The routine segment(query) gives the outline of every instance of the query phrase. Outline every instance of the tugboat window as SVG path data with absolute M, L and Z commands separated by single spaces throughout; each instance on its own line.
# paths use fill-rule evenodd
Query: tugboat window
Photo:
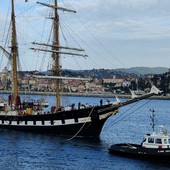
M 168 143 L 170 144 L 170 139 L 168 139 Z
M 156 140 L 155 138 L 155 143 L 159 144 L 163 144 L 162 143 L 161 139 L 157 138 Z
M 167 144 L 167 139 L 164 139 L 164 144 Z
M 154 138 L 148 138 L 148 143 L 154 143 Z

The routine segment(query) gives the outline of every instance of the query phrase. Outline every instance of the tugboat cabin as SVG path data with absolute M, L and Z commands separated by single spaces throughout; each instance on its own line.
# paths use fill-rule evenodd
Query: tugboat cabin
M 170 148 L 170 135 L 168 135 L 167 130 L 162 130 L 161 132 L 157 134 L 154 131 L 152 134 L 148 134 L 144 136 L 144 141 L 142 143 L 142 147 L 147 148 Z

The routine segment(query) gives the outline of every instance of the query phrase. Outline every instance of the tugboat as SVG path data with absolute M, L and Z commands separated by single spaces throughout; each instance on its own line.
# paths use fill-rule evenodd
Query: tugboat
M 152 127 L 153 131 L 152 134 L 146 134 L 142 143 L 140 144 L 125 143 L 115 144 L 111 145 L 111 146 L 109 149 L 109 153 L 111 154 L 120 155 L 128 157 L 131 157 L 139 159 L 144 159 L 165 162 L 170 162 L 170 135 L 169 135 L 167 130 L 162 126 L 160 126 L 160 130 L 157 134 L 155 131 L 155 127 L 154 118 L 155 117 L 154 110 L 150 110 L 152 111 L 152 117 L 151 115 L 152 123 Z

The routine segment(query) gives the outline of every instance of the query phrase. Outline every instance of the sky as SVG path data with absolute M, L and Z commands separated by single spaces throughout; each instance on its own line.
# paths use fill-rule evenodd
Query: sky
M 59 0 L 59 6 L 70 8 L 76 10 L 76 14 L 64 12 L 59 12 L 63 38 L 60 35 L 60 43 L 67 44 L 76 45 L 79 47 L 83 48 L 88 56 L 87 58 L 72 56 L 61 56 L 62 60 L 62 67 L 65 69 L 89 69 L 98 68 L 112 69 L 119 68 L 142 67 L 169 67 L 170 59 L 170 0 L 85 0 Z M 18 34 L 17 34 L 19 50 L 23 70 L 46 70 L 49 65 L 49 54 L 45 54 L 41 52 L 35 52 L 28 49 L 33 46 L 30 42 L 41 42 L 47 43 L 48 39 L 46 33 L 50 34 L 50 21 L 45 22 L 46 12 L 49 8 L 36 4 L 36 0 L 29 0 L 25 4 L 25 0 L 15 0 L 15 5 L 16 23 Z M 5 26 L 6 17 L 8 13 L 10 14 L 9 8 L 10 0 L 0 0 L 0 21 L 1 25 L 0 30 L 0 45 L 4 45 L 8 30 Z M 5 59 L 1 59 L 0 67 L 3 68 L 5 65 Z M 41 0 L 41 2 L 48 3 L 52 3 L 52 0 Z

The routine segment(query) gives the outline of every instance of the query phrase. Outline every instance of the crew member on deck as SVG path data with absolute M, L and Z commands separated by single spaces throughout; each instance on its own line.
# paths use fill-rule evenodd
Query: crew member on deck
M 78 109 L 80 109 L 81 103 L 79 101 L 78 105 Z
M 12 95 L 9 95 L 8 98 L 8 104 L 11 108 L 12 104 L 12 97 L 13 99 Z
M 19 108 L 21 108 L 21 103 L 20 96 L 17 96 L 16 99 L 16 106 L 17 110 Z
M 75 107 L 75 106 L 74 102 L 71 106 L 72 108 L 73 111 Z
M 100 102 L 100 106 L 104 105 L 103 104 L 103 100 L 101 98 Z

